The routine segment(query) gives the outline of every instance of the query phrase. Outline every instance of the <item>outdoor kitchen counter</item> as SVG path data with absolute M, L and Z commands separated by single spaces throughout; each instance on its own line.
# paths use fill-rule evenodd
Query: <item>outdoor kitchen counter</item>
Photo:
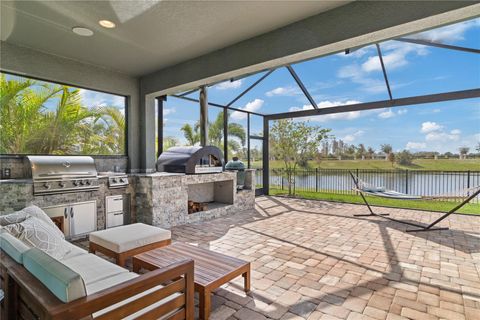
M 197 222 L 250 209 L 254 207 L 255 190 L 254 177 L 255 170 L 247 170 L 246 177 L 249 182 L 245 189 L 237 192 L 236 187 L 237 172 L 233 171 L 219 173 L 199 174 L 184 174 L 160 172 L 147 174 L 134 174 L 136 182 L 136 192 L 135 196 L 137 221 L 161 227 L 168 228 L 172 226 Z M 208 210 L 188 214 L 188 200 L 207 203 Z

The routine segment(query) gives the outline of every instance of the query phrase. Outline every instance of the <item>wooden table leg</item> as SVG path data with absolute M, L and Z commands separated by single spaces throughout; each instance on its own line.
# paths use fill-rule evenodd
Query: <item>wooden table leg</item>
M 139 264 L 138 260 L 133 257 L 132 260 L 132 271 L 136 273 L 140 273 L 139 272 L 141 268 Z
M 201 289 L 199 292 L 199 318 L 203 320 L 208 320 L 210 315 L 211 307 L 211 295 L 210 291 L 205 289 Z
M 120 253 L 118 254 L 116 254 L 116 264 L 122 267 L 125 267 L 126 257 Z
M 241 275 L 244 277 L 244 290 L 247 294 L 250 290 L 250 285 L 251 279 L 250 274 L 250 270 L 249 270 Z

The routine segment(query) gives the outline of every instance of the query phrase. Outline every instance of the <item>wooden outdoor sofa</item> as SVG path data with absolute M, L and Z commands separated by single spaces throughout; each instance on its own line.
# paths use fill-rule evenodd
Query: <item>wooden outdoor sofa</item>
M 1 288 L 5 293 L 5 297 L 1 304 L 1 311 L 0 318 L 12 320 L 19 319 L 63 319 L 67 320 L 82 319 L 118 319 L 133 315 L 138 311 L 149 307 L 148 312 L 142 314 L 139 318 L 144 319 L 194 319 L 194 262 L 189 260 L 173 263 L 167 267 L 150 272 L 84 297 L 65 303 L 60 300 L 53 294 L 22 265 L 18 263 L 5 253 L 0 250 L 0 262 Z M 92 314 L 104 312 L 93 318 Z M 135 296 L 141 293 L 145 294 L 139 298 Z M 161 299 L 165 303 L 158 303 Z

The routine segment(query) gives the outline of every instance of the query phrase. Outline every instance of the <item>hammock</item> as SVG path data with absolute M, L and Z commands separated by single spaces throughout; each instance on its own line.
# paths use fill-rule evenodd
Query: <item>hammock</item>
M 475 187 L 462 189 L 456 194 L 445 194 L 425 196 L 415 195 L 411 195 L 404 193 L 398 192 L 394 190 L 388 190 L 383 187 L 377 187 L 371 184 L 367 183 L 356 177 L 352 175 L 355 182 L 356 180 L 356 187 L 352 188 L 352 190 L 366 194 L 379 197 L 402 200 L 429 200 L 452 199 L 463 199 L 469 196 L 473 192 L 480 188 L 480 185 Z
M 349 171 L 355 185 L 354 190 L 359 192 L 370 213 L 368 214 L 357 214 L 353 216 L 378 216 L 393 221 L 413 226 L 420 229 L 405 230 L 408 232 L 442 230 L 446 230 L 449 229 L 444 227 L 440 228 L 432 228 L 438 223 L 446 218 L 453 213 L 454 213 L 480 194 L 480 185 L 472 188 L 464 189 L 464 197 L 456 195 L 446 195 L 426 196 L 410 195 L 392 190 L 387 190 L 382 187 L 376 187 L 361 180 Z M 422 200 L 445 199 L 460 198 L 464 200 L 458 205 L 427 226 L 405 221 L 399 220 L 393 218 L 387 217 L 390 214 L 380 214 L 374 213 L 366 199 L 364 194 L 386 198 L 401 200 Z
M 375 196 L 394 199 L 405 200 L 418 200 L 422 198 L 420 196 L 410 195 L 392 190 L 387 190 L 383 187 L 377 187 L 365 182 L 354 176 L 350 172 L 355 183 L 355 187 L 351 189 L 355 191 L 370 195 Z

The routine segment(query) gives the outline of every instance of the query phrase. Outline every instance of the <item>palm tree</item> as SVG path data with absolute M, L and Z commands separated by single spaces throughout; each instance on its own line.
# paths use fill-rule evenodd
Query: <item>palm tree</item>
M 104 131 L 102 143 L 102 149 L 99 154 L 106 154 L 125 153 L 125 136 L 126 128 L 125 117 L 123 113 L 117 108 L 112 106 L 102 106 L 93 110 L 97 118 L 94 123 L 103 122 L 105 130 Z
M 199 131 L 198 128 L 200 128 L 196 125 L 192 128 L 193 127 L 189 124 L 186 124 L 182 126 L 181 131 L 183 131 L 185 139 L 186 139 L 189 145 L 196 145 L 200 140 L 200 135 L 198 131 Z
M 21 154 L 111 154 L 125 153 L 125 118 L 118 108 L 110 107 L 102 107 L 89 109 L 83 105 L 79 90 L 71 87 L 40 82 L 34 80 L 9 76 L 8 80 L 4 74 L 0 74 L 0 153 Z
M 242 147 L 246 145 L 246 133 L 244 128 L 240 124 L 229 122 L 227 127 L 229 137 L 228 142 L 228 150 L 233 153 L 237 153 L 242 151 Z M 208 131 L 208 136 L 209 144 L 217 147 L 221 149 L 223 148 L 224 127 L 223 124 L 224 118 L 223 111 L 220 112 L 212 123 L 209 122 Z M 193 128 L 190 124 L 185 124 L 181 129 L 183 132 L 185 138 L 190 145 L 195 145 L 200 141 L 199 126 L 199 122 L 197 122 Z
M 386 156 L 385 155 L 385 160 L 389 160 L 389 156 L 392 152 L 393 149 L 391 145 L 389 144 L 382 144 L 380 147 L 382 152 L 384 152 Z
M 78 142 L 79 133 L 86 130 L 90 133 L 96 134 L 95 130 L 100 128 L 94 126 L 97 112 L 82 106 L 79 89 L 72 89 L 67 86 L 61 86 L 61 94 L 59 98 L 55 109 L 44 112 L 44 120 L 41 127 L 38 129 L 38 133 L 33 141 L 34 144 L 30 146 L 30 150 L 35 150 L 35 153 L 52 154 L 70 154 L 81 153 L 81 147 Z
M 375 151 L 372 147 L 368 147 L 368 148 L 367 152 L 371 160 L 372 159 L 374 158 Z
M 25 153 L 30 153 L 30 146 L 35 145 L 34 138 L 38 136 L 38 127 L 41 126 L 43 112 L 45 109 L 44 104 L 50 99 L 56 97 L 60 90 L 58 87 L 46 84 L 38 84 L 36 81 L 28 79 L 22 80 L 15 78 L 7 79 L 4 74 L 0 74 L 0 86 L 1 90 L 0 101 L 0 153 L 20 154 Z

